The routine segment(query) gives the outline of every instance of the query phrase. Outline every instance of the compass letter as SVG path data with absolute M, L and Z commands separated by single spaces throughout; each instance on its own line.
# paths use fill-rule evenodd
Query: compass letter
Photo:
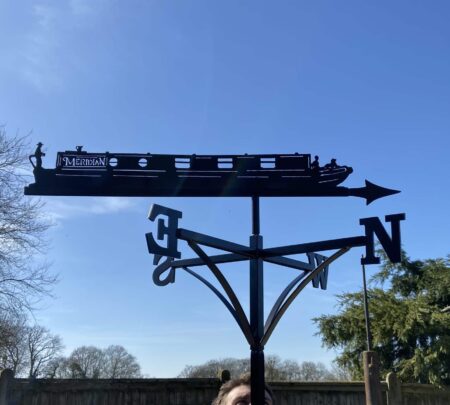
M 312 283 L 314 288 L 319 288 L 319 284 L 322 290 L 326 290 L 327 288 L 328 272 L 329 266 L 325 266 L 324 268 L 317 276 L 312 279 Z M 310 252 L 307 255 L 309 264 L 312 265 L 313 268 L 323 263 L 328 257 L 316 253 Z
M 148 250 L 152 254 L 174 258 L 181 258 L 181 253 L 177 249 L 177 238 L 176 233 L 178 226 L 178 221 L 182 216 L 182 212 L 155 204 L 151 208 L 148 218 L 152 221 L 154 221 L 158 215 L 163 215 L 167 216 L 167 227 L 164 222 L 164 219 L 160 218 L 158 220 L 157 240 L 164 240 L 165 236 L 167 236 L 167 242 L 166 246 L 159 245 L 155 240 L 152 233 L 147 233 L 146 235 Z
M 385 221 L 391 223 L 391 238 L 387 233 L 378 217 L 373 217 L 360 219 L 360 224 L 365 227 L 366 241 L 366 256 L 361 259 L 362 264 L 380 264 L 380 258 L 374 255 L 374 236 L 375 234 L 386 253 L 389 259 L 393 263 L 397 263 L 401 261 L 401 248 L 400 225 L 400 221 L 405 219 L 405 213 L 390 215 L 385 216 Z

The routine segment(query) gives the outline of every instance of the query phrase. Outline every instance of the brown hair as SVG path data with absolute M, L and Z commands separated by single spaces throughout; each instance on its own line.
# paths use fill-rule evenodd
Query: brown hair
M 251 386 L 251 377 L 250 372 L 242 375 L 238 378 L 230 380 L 223 384 L 220 389 L 217 397 L 213 400 L 212 405 L 223 405 L 224 401 L 227 396 L 233 389 L 242 385 L 246 385 Z M 265 383 L 265 390 L 270 396 L 273 402 L 274 401 L 273 390 Z

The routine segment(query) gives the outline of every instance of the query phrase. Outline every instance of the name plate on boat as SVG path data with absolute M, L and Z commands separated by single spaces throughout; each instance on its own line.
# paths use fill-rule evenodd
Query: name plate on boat
M 107 164 L 107 160 L 106 156 L 102 155 L 94 156 L 96 155 L 89 154 L 89 156 L 82 156 L 74 154 L 72 155 L 65 154 L 59 156 L 58 165 L 62 168 L 106 168 Z

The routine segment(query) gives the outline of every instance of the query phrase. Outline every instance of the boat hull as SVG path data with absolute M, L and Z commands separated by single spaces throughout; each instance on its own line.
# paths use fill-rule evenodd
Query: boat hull
M 207 196 L 211 197 L 266 196 L 312 196 L 331 191 L 348 177 L 352 169 L 344 166 L 337 169 L 323 170 L 317 174 L 306 171 L 289 171 L 261 170 L 243 173 L 232 171 L 227 172 L 221 171 L 176 170 L 169 172 L 162 170 L 79 170 L 35 169 L 36 182 L 25 187 L 25 195 L 63 195 L 104 196 L 183 196 L 190 197 Z

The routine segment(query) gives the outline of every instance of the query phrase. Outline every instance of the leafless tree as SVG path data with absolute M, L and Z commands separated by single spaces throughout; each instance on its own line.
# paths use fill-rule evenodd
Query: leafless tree
M 43 375 L 47 378 L 89 378 L 93 379 L 100 378 L 106 378 L 110 379 L 117 378 L 137 378 L 141 377 L 140 366 L 137 362 L 135 357 L 128 353 L 126 349 L 119 345 L 112 345 L 103 350 L 94 346 L 83 346 L 74 350 L 69 357 L 59 357 L 55 358 L 46 365 Z
M 49 361 L 42 369 L 42 377 L 45 378 L 55 379 L 72 378 L 71 370 L 70 366 L 70 362 L 68 358 L 63 356 L 58 356 Z
M 27 178 L 26 174 L 29 148 L 26 138 L 17 136 L 8 137 L 4 128 L 0 126 L 0 312 L 13 311 L 18 313 L 24 310 L 31 310 L 43 294 L 49 294 L 52 286 L 56 281 L 56 277 L 50 274 L 48 265 L 44 263 L 38 264 L 36 257 L 45 250 L 46 244 L 44 235 L 49 226 L 49 222 L 42 216 L 42 204 L 39 200 L 25 197 L 23 193 L 23 187 Z
M 265 359 L 265 378 L 269 381 L 314 381 L 337 380 L 343 379 L 341 375 L 335 374 L 335 368 L 331 371 L 323 364 L 319 362 L 313 362 L 307 361 L 299 363 L 294 360 L 282 360 L 278 355 L 267 355 Z M 216 377 L 219 371 L 228 369 L 232 376 L 236 377 L 246 372 L 250 371 L 249 359 L 242 359 L 226 358 L 228 359 L 211 360 L 203 364 L 196 366 L 189 365 L 184 368 L 179 376 L 184 378 L 195 377 L 209 378 Z
M 0 321 L 0 368 L 3 369 L 9 368 L 13 371 L 15 375 L 20 375 L 26 368 L 25 360 L 26 346 L 23 338 L 26 325 L 26 318 L 22 315 L 12 314 L 7 312 L 3 312 Z
M 323 363 L 319 362 L 305 361 L 300 364 L 300 380 L 305 381 L 315 381 L 334 380 L 336 379 L 326 367 Z
M 25 329 L 26 333 L 25 338 L 27 350 L 26 354 L 27 358 L 27 364 L 29 368 L 29 377 L 36 377 L 40 376 L 47 363 L 59 355 L 63 349 L 63 345 L 60 337 L 56 335 L 51 334 L 49 330 L 39 325 L 32 326 L 27 326 Z
M 102 350 L 94 346 L 81 346 L 73 351 L 69 358 L 69 362 L 70 378 L 101 378 L 105 365 L 105 357 Z
M 38 377 L 46 364 L 59 354 L 62 348 L 61 339 L 57 336 L 53 335 L 45 328 L 39 325 L 29 326 L 24 315 L 18 316 L 16 314 L 6 313 L 0 320 L 0 368 L 10 368 L 18 376 Z
M 285 380 L 287 379 L 285 375 L 287 373 L 283 369 L 283 365 L 281 360 L 279 356 L 275 355 L 268 355 L 265 359 L 265 378 L 270 381 Z
M 217 377 L 222 370 L 228 370 L 233 377 L 250 371 L 250 364 L 249 359 L 223 358 L 225 359 L 217 359 L 208 361 L 200 365 L 192 366 L 194 365 L 186 365 L 179 375 L 180 378 L 212 378 Z
M 338 365 L 336 362 L 333 362 L 331 369 L 331 373 L 335 378 L 335 380 L 340 381 L 352 381 L 352 374 L 350 370 Z
M 125 347 L 118 345 L 112 345 L 104 350 L 105 364 L 105 368 L 103 371 L 103 378 L 137 378 L 141 376 L 139 363 L 138 365 L 135 357 L 126 351 Z

